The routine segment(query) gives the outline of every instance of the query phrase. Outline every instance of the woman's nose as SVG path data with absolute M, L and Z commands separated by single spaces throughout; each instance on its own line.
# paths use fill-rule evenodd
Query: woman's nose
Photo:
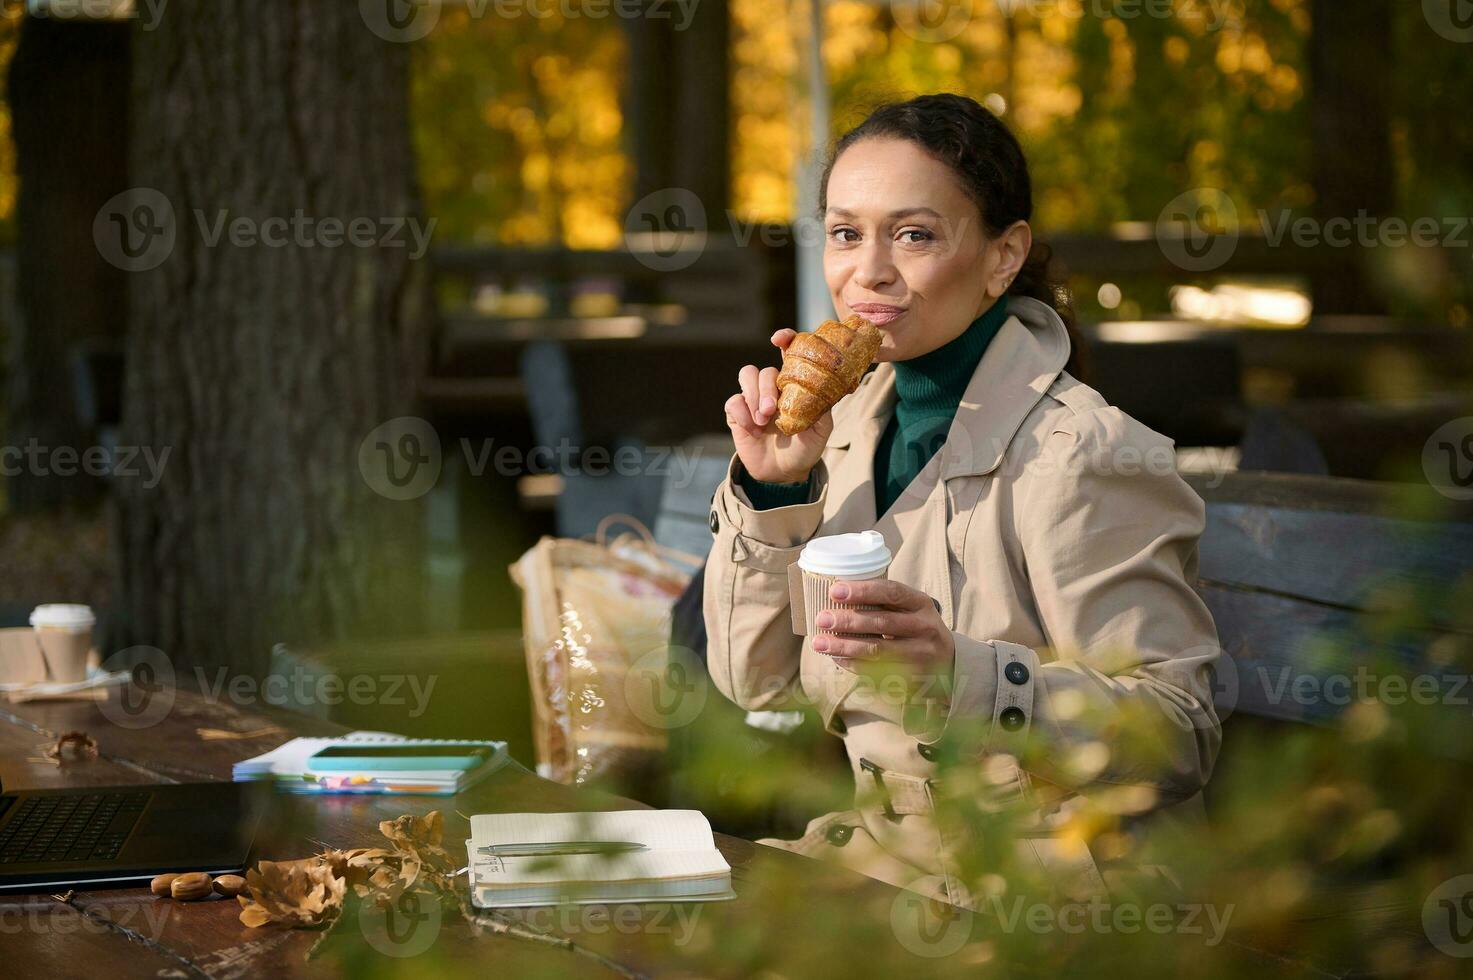
M 891 284 L 896 278 L 898 273 L 891 260 L 889 250 L 877 244 L 871 244 L 862 250 L 855 267 L 854 277 L 856 284 L 863 288 L 872 290 Z

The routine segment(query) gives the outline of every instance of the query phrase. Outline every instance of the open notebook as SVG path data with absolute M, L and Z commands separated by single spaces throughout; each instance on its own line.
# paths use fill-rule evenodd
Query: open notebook
M 715 901 L 733 898 L 730 867 L 717 849 L 709 823 L 698 810 L 631 810 L 594 813 L 527 813 L 476 815 L 471 817 L 471 838 L 467 843 L 474 905 L 485 908 L 538 905 L 631 902 Z M 646 851 L 611 855 L 582 854 L 547 857 L 494 857 L 479 852 L 483 846 L 558 842 L 563 841 L 630 841 L 649 845 Z

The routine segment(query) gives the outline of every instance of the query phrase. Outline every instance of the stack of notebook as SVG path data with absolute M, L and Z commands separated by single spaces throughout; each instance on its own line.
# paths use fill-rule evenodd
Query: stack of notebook
M 687 810 L 647 810 L 592 813 L 526 813 L 475 815 L 471 818 L 471 839 L 467 842 L 473 903 L 482 908 L 589 903 L 714 901 L 734 898 L 730 867 L 716 847 L 710 825 L 700 812 Z
M 262 755 L 235 763 L 232 772 L 233 781 L 275 781 L 279 789 L 292 793 L 383 793 L 425 795 L 453 795 L 489 775 L 508 761 L 505 743 L 488 741 L 413 739 L 383 732 L 357 731 L 338 738 L 295 738 Z M 370 771 L 356 772 L 339 769 L 314 771 L 310 759 L 319 752 L 332 746 L 440 746 L 449 744 L 486 746 L 492 749 L 485 763 L 470 769 L 412 769 L 398 770 L 376 767 Z

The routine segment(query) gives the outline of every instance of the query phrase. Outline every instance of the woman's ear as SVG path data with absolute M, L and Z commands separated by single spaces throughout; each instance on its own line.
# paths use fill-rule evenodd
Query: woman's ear
M 1002 232 L 993 243 L 993 247 L 999 249 L 999 259 L 992 271 L 987 284 L 987 294 L 994 298 L 1002 297 L 1022 269 L 1031 250 L 1032 240 L 1031 228 L 1027 221 L 1021 220 L 1014 223 Z

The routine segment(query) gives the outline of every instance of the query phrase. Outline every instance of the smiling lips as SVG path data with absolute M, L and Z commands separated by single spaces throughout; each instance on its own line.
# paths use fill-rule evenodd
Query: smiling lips
M 880 304 L 857 304 L 850 307 L 852 312 L 860 314 L 877 326 L 881 327 L 892 322 L 902 316 L 907 312 L 905 308 Z

